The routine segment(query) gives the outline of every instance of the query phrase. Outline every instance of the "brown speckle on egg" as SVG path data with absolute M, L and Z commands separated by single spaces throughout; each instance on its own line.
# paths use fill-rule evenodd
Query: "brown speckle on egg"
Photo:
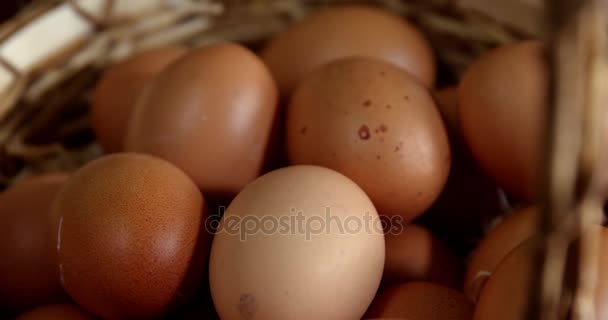
M 366 125 L 362 125 L 359 130 L 358 133 L 359 138 L 362 140 L 368 140 L 371 136 L 371 134 L 368 126 Z
M 253 319 L 255 315 L 257 307 L 257 303 L 255 297 L 251 294 L 242 294 L 239 299 L 237 305 L 238 311 L 242 318 L 242 319 L 247 320 Z

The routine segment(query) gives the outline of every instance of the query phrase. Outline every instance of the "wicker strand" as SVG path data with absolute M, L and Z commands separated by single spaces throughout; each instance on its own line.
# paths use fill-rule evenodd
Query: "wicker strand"
M 595 320 L 594 295 L 597 274 L 597 265 L 599 242 L 599 230 L 592 227 L 601 221 L 601 208 L 602 202 L 598 177 L 601 173 L 602 141 L 605 125 L 603 111 L 606 100 L 605 88 L 608 71 L 606 58 L 608 54 L 605 31 L 608 19 L 605 13 L 605 1 L 594 0 L 564 1 L 553 2 L 552 23 L 556 31 L 551 49 L 552 67 L 551 100 L 548 110 L 547 140 L 545 158 L 546 163 L 541 194 L 541 214 L 538 226 L 539 240 L 533 274 L 541 274 L 540 278 L 534 276 L 530 294 L 528 319 L 555 320 L 568 319 Z M 577 256 L 578 276 L 567 276 L 569 258 L 574 257 L 569 251 L 574 240 Z

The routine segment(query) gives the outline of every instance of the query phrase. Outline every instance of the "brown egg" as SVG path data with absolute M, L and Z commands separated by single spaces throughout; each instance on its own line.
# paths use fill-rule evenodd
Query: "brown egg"
M 499 264 L 509 253 L 523 242 L 534 234 L 535 230 L 537 211 L 536 207 L 528 207 L 517 211 L 509 215 L 490 232 L 485 237 L 472 254 L 467 268 L 464 291 L 472 301 L 477 301 L 480 291 L 490 275 L 491 275 Z
M 320 69 L 303 82 L 294 95 L 288 108 L 287 125 L 287 153 L 292 164 L 310 164 L 324 166 L 343 173 L 361 186 L 370 197 L 381 214 L 391 216 L 399 215 L 408 221 L 418 216 L 430 206 L 440 193 L 445 183 L 450 169 L 451 157 L 446 131 L 429 92 L 406 72 L 386 62 L 369 58 L 353 57 L 333 62 Z
M 470 67 L 462 80 L 459 90 L 459 116 L 464 137 L 476 158 L 489 174 L 510 194 L 529 199 L 534 198 L 537 185 L 538 163 L 540 163 L 542 133 L 544 126 L 545 109 L 548 99 L 548 72 L 542 42 L 531 41 L 503 47 L 490 52 L 482 57 Z
M 387 319 L 388 318 L 397 318 L 411 320 L 470 320 L 472 316 L 474 307 L 463 294 L 458 291 L 432 283 L 424 282 L 411 282 L 387 289 L 377 296 L 367 312 L 367 317 Z
M 434 97 L 438 108 L 442 116 L 448 130 L 451 134 L 460 137 L 460 132 L 458 114 L 458 86 L 451 86 L 449 87 L 445 87 L 434 91 Z
M 355 183 L 337 172 L 324 168 L 312 166 L 295 166 L 274 171 L 261 177 L 246 187 L 228 207 L 212 245 L 210 264 L 210 282 L 213 301 L 221 319 L 294 319 L 360 319 L 371 302 L 380 283 L 384 261 L 384 240 L 381 222 L 371 201 Z
M 533 257 L 534 239 L 529 239 L 512 251 L 507 256 L 498 266 L 483 288 L 475 311 L 474 320 L 516 320 L 523 319 L 526 311 L 528 294 L 533 273 L 532 267 Z M 601 241 L 598 265 L 600 271 L 595 294 L 595 301 L 596 319 L 608 319 L 608 277 L 603 271 L 608 261 L 608 229 L 601 227 L 596 227 L 601 229 Z M 566 276 L 574 276 L 579 272 L 567 269 Z
M 172 162 L 189 175 L 205 193 L 220 193 L 235 194 L 260 174 L 263 166 L 277 105 L 278 93 L 272 77 L 262 62 L 252 52 L 236 44 L 223 43 L 193 50 L 162 73 L 138 105 L 133 116 L 127 140 L 127 150 L 152 154 Z
M 16 320 L 94 320 L 95 318 L 79 308 L 77 306 L 68 304 L 59 304 L 55 305 L 49 305 L 32 310 L 19 316 Z
M 67 298 L 56 274 L 54 252 L 56 242 L 49 230 L 49 217 L 51 205 L 56 195 L 69 176 L 62 174 L 52 174 L 33 178 L 17 184 L 0 195 L 0 310 L 4 309 L 14 312 L 22 312 L 28 309 L 50 303 L 65 301 Z
M 373 57 L 387 61 L 411 73 L 425 85 L 429 87 L 435 83 L 436 67 L 432 49 L 422 33 L 405 20 L 387 11 L 371 7 L 350 5 L 331 7 L 319 10 L 272 39 L 261 54 L 278 83 L 282 96 L 288 96 L 305 77 L 326 63 L 345 57 L 356 56 L 364 56 Z
M 108 68 L 96 86 L 91 105 L 91 122 L 97 138 L 106 152 L 118 152 L 124 150 L 123 145 L 127 130 L 129 119 L 138 99 L 144 90 L 164 68 L 182 56 L 187 51 L 184 47 L 170 46 L 141 52 L 127 59 Z
M 205 269 L 204 265 L 209 245 L 209 239 L 203 229 L 204 214 L 204 201 L 195 184 L 181 171 L 166 161 L 148 155 L 132 154 L 116 154 L 104 157 L 88 164 L 75 173 L 58 196 L 52 210 L 52 217 L 58 221 L 57 262 L 63 286 L 77 303 L 99 317 L 113 319 L 151 318 L 163 315 L 175 304 L 188 297 L 196 287 Z
M 397 284 L 410 281 L 419 280 L 423 280 L 437 283 L 455 288 L 459 288 L 462 282 L 462 275 L 463 267 L 457 257 L 453 255 L 447 247 L 428 230 L 422 227 L 415 225 L 409 225 L 397 232 L 389 232 L 385 234 L 386 248 L 386 257 L 383 278 L 385 284 Z

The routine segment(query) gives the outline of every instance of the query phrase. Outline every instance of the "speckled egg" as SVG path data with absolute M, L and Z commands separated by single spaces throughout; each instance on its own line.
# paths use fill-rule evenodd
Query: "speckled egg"
M 380 214 L 390 216 L 400 216 L 406 221 L 411 221 L 425 211 L 437 198 L 444 186 L 451 166 L 451 153 L 445 127 L 429 91 L 405 71 L 389 63 L 372 58 L 352 57 L 333 62 L 318 70 L 300 85 L 291 99 L 287 112 L 287 152 L 291 164 L 308 164 L 328 167 L 342 173 L 356 182 L 370 197 Z
M 68 294 L 80 305 L 97 316 L 107 319 L 155 318 L 161 316 L 190 295 L 197 286 L 204 272 L 209 244 L 208 234 L 202 229 L 205 218 L 204 201 L 196 185 L 180 170 L 168 162 L 148 155 L 119 153 L 101 158 L 86 165 L 74 174 L 59 194 L 52 209 L 52 218 L 57 221 L 57 262 L 61 281 Z

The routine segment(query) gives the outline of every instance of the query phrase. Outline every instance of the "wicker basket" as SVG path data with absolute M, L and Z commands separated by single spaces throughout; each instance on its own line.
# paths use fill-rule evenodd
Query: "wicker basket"
M 442 77 L 440 81 L 445 84 L 454 82 L 472 60 L 488 49 L 525 38 L 555 39 L 553 47 L 553 100 L 548 115 L 549 124 L 542 198 L 542 222 L 539 229 L 538 271 L 543 272 L 531 293 L 531 319 L 557 319 L 563 319 L 556 311 L 567 294 L 575 294 L 571 318 L 590 319 L 584 306 L 589 297 L 588 288 L 595 274 L 590 262 L 596 255 L 593 236 L 583 237 L 581 263 L 591 276 L 578 278 L 572 283 L 561 283 L 560 267 L 564 261 L 564 240 L 578 237 L 587 225 L 598 220 L 602 198 L 597 191 L 595 173 L 599 170 L 601 118 L 601 87 L 606 70 L 603 15 L 591 6 L 602 1 L 547 1 L 552 6 L 546 7 L 541 0 L 381 0 L 359 1 L 322 0 L 42 0 L 34 2 L 0 27 L 0 190 L 25 177 L 53 171 L 71 171 L 101 154 L 89 127 L 88 102 L 90 90 L 105 67 L 142 50 L 174 43 L 198 46 L 222 40 L 238 41 L 254 48 L 267 38 L 317 8 L 336 3 L 363 2 L 385 7 L 406 17 L 417 24 L 429 37 L 438 54 Z M 583 5 L 588 5 L 587 10 L 575 10 Z M 577 79 L 575 86 L 570 79 Z

